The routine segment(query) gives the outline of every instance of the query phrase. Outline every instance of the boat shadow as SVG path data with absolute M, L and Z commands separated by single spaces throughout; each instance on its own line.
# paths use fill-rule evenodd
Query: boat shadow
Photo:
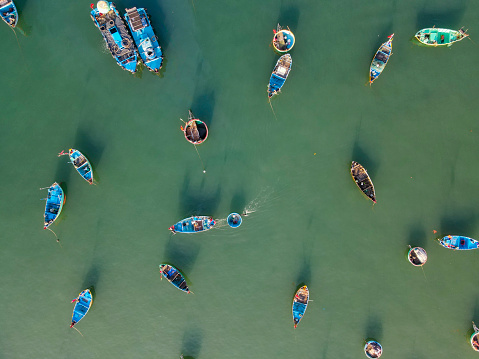
M 89 160 L 93 170 L 94 179 L 99 182 L 99 178 L 96 170 L 99 166 L 100 161 L 102 157 L 105 147 L 105 143 L 94 139 L 90 136 L 91 130 L 87 130 L 88 126 L 80 124 L 77 129 L 75 137 L 74 148 L 78 150 L 84 154 Z M 76 170 L 73 168 L 74 172 Z
M 246 206 L 246 200 L 245 193 L 243 189 L 240 189 L 236 191 L 236 192 L 233 196 L 231 202 L 230 209 L 230 213 L 234 213 L 233 212 L 237 213 L 241 215 L 244 213 Z
M 472 312 L 472 318 L 471 323 L 466 324 L 469 325 L 469 328 L 465 334 L 468 340 L 474 332 L 474 330 L 472 326 L 472 322 L 473 320 L 476 324 L 476 327 L 479 323 L 479 297 L 476 297 L 476 298 Z
M 204 122 L 210 129 L 212 124 L 215 105 L 215 92 L 213 89 L 202 91 L 198 91 L 198 86 L 194 93 L 191 109 L 195 116 Z
M 420 29 L 436 26 L 443 28 L 450 28 L 454 29 L 458 27 L 460 22 L 462 19 L 466 10 L 466 0 L 457 0 L 459 1 L 449 2 L 450 8 L 446 10 L 438 11 L 430 10 L 435 8 L 428 5 L 432 3 L 430 0 L 429 4 L 425 3 L 424 8 L 418 12 L 417 17 L 416 23 L 417 31 L 422 30 Z
M 205 186 L 204 179 L 198 187 L 191 184 L 189 174 L 185 178 L 181 187 L 179 198 L 179 216 L 182 218 L 188 217 L 194 215 L 200 215 L 213 216 L 219 204 L 221 197 L 221 185 L 217 186 L 216 190 L 207 192 L 204 187 Z
M 89 288 L 92 294 L 93 300 L 95 300 L 96 293 L 95 290 L 97 287 L 98 282 L 100 277 L 100 272 L 101 270 L 99 266 L 95 263 L 90 266 L 90 267 L 84 278 L 81 289 L 82 290 Z
M 304 260 L 298 273 L 296 279 L 296 291 L 301 287 L 304 285 L 308 286 L 308 289 L 311 284 L 311 269 L 310 260 L 308 259 L 309 260 Z
M 15 6 L 17 10 L 18 14 L 18 22 L 15 28 L 15 32 L 17 30 L 23 35 L 27 37 L 28 36 L 32 33 L 32 26 L 31 26 L 27 24 L 23 15 L 23 10 L 27 7 L 26 5 L 28 1 L 29 0 L 15 0 Z
M 289 5 L 291 4 L 286 5 L 282 4 L 280 9 L 278 18 L 276 23 L 274 27 L 276 30 L 276 24 L 279 22 L 283 28 L 289 27 L 294 34 L 298 26 L 299 14 L 300 14 L 299 7 L 295 5 Z M 273 33 L 270 37 L 273 38 Z
M 459 210 L 453 211 L 449 209 L 447 214 L 442 217 L 440 223 L 440 229 L 439 238 L 448 235 L 454 235 L 469 236 L 474 232 L 474 228 L 476 228 L 477 222 L 477 217 L 473 211 L 468 210 L 461 214 Z M 456 214 L 450 214 L 450 212 L 453 212 Z
M 188 285 L 191 285 L 191 281 L 189 280 L 188 275 L 192 270 L 197 259 L 200 249 L 199 243 L 195 241 L 186 241 L 176 238 L 176 236 L 188 236 L 192 234 L 177 234 L 175 235 L 171 235 L 165 246 L 163 253 L 164 253 L 164 259 L 161 263 L 170 264 L 177 268 L 183 275 L 187 281 Z
M 203 337 L 201 330 L 196 327 L 188 328 L 183 335 L 181 352 L 187 354 L 182 357 L 185 359 L 193 359 L 199 356 L 201 349 L 202 345 Z
M 378 162 L 372 159 L 363 149 L 357 140 L 354 144 L 352 154 L 352 159 L 362 165 L 367 171 L 370 177 L 372 182 L 374 183 L 374 178 L 377 172 L 378 166 Z M 351 161 L 349 164 L 349 170 L 351 167 Z
M 60 156 L 57 160 L 57 165 L 55 173 L 54 181 L 60 184 L 66 196 L 67 196 L 68 188 L 67 184 L 71 177 L 72 171 L 77 172 L 73 165 L 69 163 L 69 156 Z
M 425 249 L 426 245 L 427 235 L 425 229 L 418 223 L 417 223 L 412 226 L 411 227 L 409 231 L 409 235 L 407 238 L 406 246 L 409 245 L 412 247 L 421 247 Z M 406 253 L 410 250 L 407 246 Z
M 365 333 L 366 333 L 363 345 L 368 341 L 371 340 L 375 340 L 379 342 L 381 341 L 382 335 L 383 333 L 382 322 L 380 318 L 376 315 L 374 313 L 373 315 L 369 315 L 369 316 L 365 329 Z

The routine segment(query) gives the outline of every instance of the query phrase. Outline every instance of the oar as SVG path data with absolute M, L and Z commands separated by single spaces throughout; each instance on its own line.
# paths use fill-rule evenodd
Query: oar
M 39 188 L 39 190 L 41 190 L 48 189 L 52 186 L 47 186 L 49 187 Z

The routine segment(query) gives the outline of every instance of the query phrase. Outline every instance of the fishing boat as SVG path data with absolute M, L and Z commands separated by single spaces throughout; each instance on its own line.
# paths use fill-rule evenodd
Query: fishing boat
M 227 220 L 228 225 L 233 228 L 236 228 L 240 226 L 242 222 L 242 216 L 237 213 L 232 213 L 228 215 Z
M 350 172 L 353 179 L 360 190 L 371 200 L 376 204 L 376 197 L 375 193 L 374 186 L 366 170 L 363 166 L 356 162 L 352 160 L 351 168 Z
M 172 266 L 173 265 L 163 264 L 158 265 L 160 269 L 160 273 L 172 284 L 177 288 L 187 293 L 191 293 L 186 283 L 186 281 L 184 277 L 179 270 Z
M 91 18 L 99 29 L 105 41 L 108 48 L 120 67 L 132 73 L 136 72 L 138 57 L 136 48 L 132 39 L 128 32 L 124 22 L 116 9 L 115 5 L 111 2 L 105 1 L 98 1 L 96 9 L 92 4 Z
M 288 76 L 291 69 L 292 63 L 292 59 L 290 54 L 283 54 L 278 60 L 271 75 L 268 87 L 268 99 L 275 95 L 280 91 L 286 80 Z
M 93 184 L 93 173 L 91 165 L 87 158 L 79 151 L 75 149 L 69 149 L 68 153 L 71 162 L 80 175 L 90 184 Z M 63 151 L 57 155 L 59 156 L 67 154 Z
M 470 342 L 472 347 L 475 351 L 479 352 L 479 330 L 473 321 L 472 323 L 474 331 L 470 338 Z
M 435 46 L 433 47 L 442 46 L 450 46 L 454 43 L 460 41 L 468 36 L 469 36 L 463 28 L 456 30 L 438 28 L 432 27 L 434 28 L 426 28 L 419 31 L 415 34 L 415 38 L 421 43 L 428 46 Z
M 479 242 L 476 240 L 468 237 L 453 235 L 449 235 L 439 239 L 439 243 L 444 247 L 449 249 L 458 250 L 470 250 L 479 248 Z
M 18 13 L 14 3 L 10 0 L 0 0 L 0 15 L 2 18 L 11 28 L 15 28 L 17 24 L 18 20 Z
M 382 354 L 382 346 L 377 341 L 371 340 L 365 343 L 364 351 L 367 357 L 371 359 L 375 359 L 379 358 Z
M 282 53 L 286 53 L 290 51 L 293 47 L 295 43 L 295 37 L 291 30 L 287 26 L 287 29 L 283 29 L 278 22 L 276 30 L 273 30 L 274 36 L 272 42 L 274 48 L 277 52 Z
M 146 9 L 133 7 L 134 8 L 126 9 L 125 19 L 129 27 L 140 56 L 143 62 L 148 69 L 153 72 L 157 72 L 161 69 L 163 62 L 163 55 L 162 50 L 158 42 L 158 38 L 155 34 L 147 13 Z
M 48 189 L 48 194 L 46 199 L 46 203 L 44 215 L 44 229 L 47 229 L 57 218 L 60 214 L 64 203 L 66 198 L 62 189 L 60 185 L 55 181 Z
M 292 312 L 294 324 L 295 329 L 303 317 L 308 305 L 309 297 L 309 291 L 306 285 L 298 289 L 294 297 L 292 308 Z
M 169 229 L 174 234 L 178 232 L 183 233 L 196 233 L 208 230 L 212 228 L 217 223 L 212 217 L 204 216 L 193 216 L 182 220 L 173 225 Z
M 72 300 L 72 303 L 76 303 L 73 310 L 72 319 L 70 327 L 71 328 L 81 320 L 87 313 L 91 307 L 93 298 L 90 289 L 85 289 L 80 293 L 78 297 Z
M 182 130 L 187 141 L 193 144 L 198 145 L 202 143 L 207 139 L 208 135 L 208 129 L 206 124 L 202 121 L 197 118 L 195 118 L 191 110 L 189 110 L 189 114 L 188 121 L 185 126 L 181 126 L 181 130 Z
M 392 44 L 394 33 L 389 36 L 387 41 L 380 46 L 372 60 L 370 67 L 370 78 L 369 83 L 372 84 L 379 76 L 382 72 L 386 66 L 389 59 L 392 53 Z
M 424 248 L 418 247 L 413 247 L 409 246 L 410 250 L 408 252 L 408 258 L 409 262 L 415 266 L 422 266 L 426 263 L 427 259 L 427 253 Z

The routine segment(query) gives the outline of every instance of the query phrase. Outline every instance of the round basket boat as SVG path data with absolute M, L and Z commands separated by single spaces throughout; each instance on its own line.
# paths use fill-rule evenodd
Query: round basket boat
M 242 217 L 237 213 L 231 213 L 227 218 L 227 222 L 230 227 L 235 228 L 239 227 L 241 225 L 242 221 Z
M 476 332 L 472 334 L 470 338 L 470 342 L 473 349 L 477 352 L 479 352 L 479 332 Z
M 427 261 L 427 253 L 424 248 L 420 247 L 411 247 L 409 251 L 408 252 L 408 259 L 411 264 L 415 266 L 423 266 Z
M 293 33 L 288 29 L 282 29 L 280 30 L 275 32 L 272 42 L 273 46 L 275 50 L 276 51 L 282 54 L 289 52 L 293 47 L 295 43 L 295 37 Z
M 203 143 L 207 139 L 208 135 L 208 128 L 204 122 L 198 119 L 190 119 L 186 124 L 184 128 L 184 135 L 187 141 L 193 144 L 197 145 Z
M 364 351 L 367 357 L 371 359 L 375 359 L 379 358 L 382 354 L 382 347 L 377 341 L 371 340 L 365 344 Z

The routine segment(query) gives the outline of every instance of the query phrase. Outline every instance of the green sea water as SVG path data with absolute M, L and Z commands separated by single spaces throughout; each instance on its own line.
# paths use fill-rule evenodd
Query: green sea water
M 153 0 L 116 2 L 117 8 L 146 7 L 167 58 L 160 78 L 145 71 L 135 77 L 117 66 L 89 16 L 89 1 L 16 0 L 21 20 L 15 35 L 5 23 L 0 26 L 2 48 L 0 160 L 4 182 L 1 190 L 0 309 L 0 358 L 179 358 L 180 354 L 195 358 L 364 358 L 364 339 L 373 337 L 383 345 L 383 358 L 472 358 L 478 356 L 469 345 L 472 319 L 479 323 L 478 251 L 456 252 L 442 248 L 432 239 L 452 233 L 479 239 L 478 178 L 477 154 L 479 150 L 478 100 L 479 3 L 465 0 L 279 1 Z M 267 81 L 278 57 L 269 45 L 278 20 L 296 33 L 292 70 L 281 94 L 272 99 L 275 116 L 266 98 Z M 469 29 L 470 37 L 448 48 L 424 48 L 410 40 L 419 29 L 431 26 Z M 60 246 L 51 232 L 42 230 L 45 192 L 37 189 L 59 181 L 68 197 L 59 219 L 51 227 L 60 238 Z M 171 236 L 167 227 L 192 214 L 210 215 L 219 220 L 219 228 L 200 234 Z M 196 149 L 184 140 L 180 127 L 190 109 L 209 126 L 209 139 Z M 371 87 L 367 85 L 369 64 L 377 48 L 394 32 L 393 54 L 383 73 Z M 378 203 L 373 206 L 356 187 L 348 172 L 352 159 L 365 165 L 375 185 Z M 83 152 L 93 164 L 97 186 L 89 186 L 59 152 L 73 147 Z M 69 302 L 90 285 L 96 290 L 92 309 L 76 327 L 82 335 L 69 327 L 73 305 Z M 157 265 L 170 262 L 183 272 L 194 294 L 187 295 L 160 278 Z M 290 307 L 296 288 L 307 283 L 311 300 L 303 320 L 294 330 Z M 422 271 L 406 261 L 407 244 L 423 246 L 430 256 Z M 228 213 L 251 211 L 237 230 L 223 225 Z

